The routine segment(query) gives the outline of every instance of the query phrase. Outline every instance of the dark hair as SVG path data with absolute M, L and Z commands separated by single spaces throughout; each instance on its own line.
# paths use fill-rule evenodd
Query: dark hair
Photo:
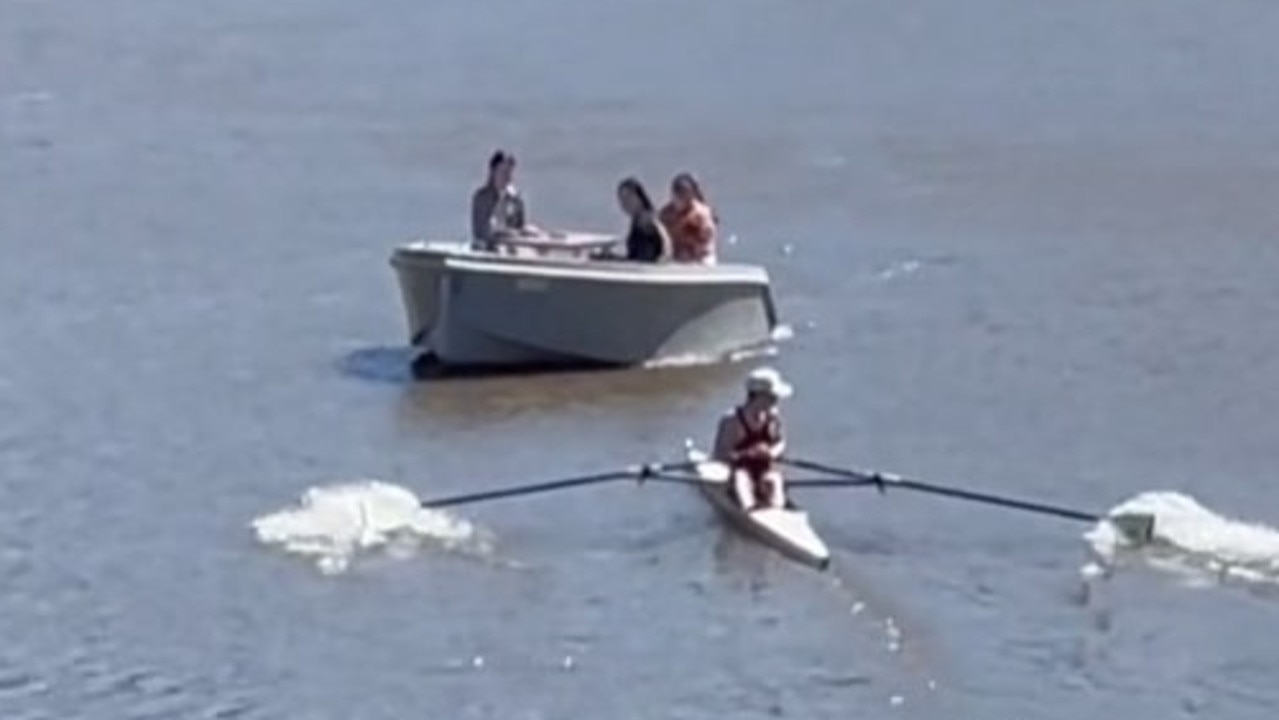
M 500 165 L 509 162 L 514 162 L 515 158 L 514 155 L 504 150 L 499 149 L 492 154 L 489 160 L 488 167 L 490 171 L 494 170 Z
M 687 185 L 691 190 L 694 197 L 705 204 L 707 201 L 700 185 L 694 176 L 688 172 L 680 172 L 673 177 L 672 181 L 672 185 Z
M 635 194 L 639 201 L 643 209 L 650 212 L 654 212 L 654 206 L 646 190 L 640 181 L 633 176 L 624 178 L 618 185 L 618 191 L 628 190 Z

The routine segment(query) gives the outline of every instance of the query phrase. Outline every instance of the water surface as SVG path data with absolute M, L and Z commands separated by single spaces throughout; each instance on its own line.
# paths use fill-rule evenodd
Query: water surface
M 614 486 L 471 508 L 464 517 L 495 534 L 491 557 L 428 549 L 405 559 L 377 555 L 334 577 L 254 543 L 248 522 L 294 502 L 306 488 L 380 478 L 427 496 L 666 458 L 735 399 L 746 366 L 415 384 L 403 376 L 403 321 L 387 258 L 396 241 L 463 232 L 466 200 L 494 146 L 513 149 L 538 223 L 604 231 L 622 226 L 611 196 L 618 177 L 637 173 L 657 192 L 677 169 L 696 170 L 737 242 L 724 256 L 768 265 L 793 338 L 776 361 L 799 388 L 787 414 L 797 454 L 1100 510 L 1147 489 L 1179 489 L 1226 516 L 1273 522 L 1274 423 L 1279 209 L 1279 22 L 1268 4 L 1243 0 L 1073 3 L 866 1 L 377 3 L 6 0 L 0 4 L 0 603 L 0 714 L 7 718 L 449 718 L 974 717 L 1275 717 L 1274 601 L 1262 591 L 1186 583 L 1161 572 L 1121 572 L 1080 603 L 1081 526 L 921 497 L 827 490 L 804 497 L 839 560 L 832 576 L 816 575 L 722 532 L 697 496 L 678 488 Z

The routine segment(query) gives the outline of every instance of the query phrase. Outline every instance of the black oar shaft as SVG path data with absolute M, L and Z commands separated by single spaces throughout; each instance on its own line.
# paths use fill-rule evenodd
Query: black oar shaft
M 1053 505 L 944 486 L 937 485 L 895 476 L 859 472 L 804 460 L 784 459 L 784 462 L 803 469 L 839 476 L 846 480 L 808 480 L 789 483 L 792 487 L 866 486 L 892 487 L 957 498 L 985 504 L 1022 510 L 1087 522 L 1097 522 L 1104 518 L 1097 514 Z
M 1096 514 L 1042 503 L 954 488 L 934 485 L 902 478 L 892 480 L 887 483 L 893 486 L 962 499 L 993 505 L 1023 510 L 1087 522 L 1097 522 L 1102 518 Z
M 476 492 L 422 501 L 421 506 L 428 508 L 439 508 L 546 492 L 557 490 L 616 481 L 626 479 L 650 480 L 669 483 L 694 482 L 691 480 L 663 474 L 668 471 L 677 470 L 689 467 L 692 463 L 683 462 L 652 465 L 644 465 L 608 472 L 524 485 Z
M 705 481 L 690 476 L 661 473 L 657 473 L 640 478 L 639 482 L 642 484 L 651 483 L 662 483 L 682 485 L 697 486 L 704 484 Z
M 438 508 L 550 491 L 619 480 L 635 476 L 637 473 L 633 471 L 616 471 L 528 485 L 483 491 L 424 501 L 421 506 L 429 508 Z

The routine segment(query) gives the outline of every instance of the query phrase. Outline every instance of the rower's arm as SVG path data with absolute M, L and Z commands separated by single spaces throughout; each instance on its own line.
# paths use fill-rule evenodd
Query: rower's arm
M 770 448 L 770 456 L 775 460 L 780 458 L 784 454 L 786 447 L 786 440 L 783 438 Z
M 774 460 L 779 459 L 785 451 L 786 447 L 785 433 L 780 418 L 775 418 L 777 435 L 778 441 L 769 448 L 769 456 Z

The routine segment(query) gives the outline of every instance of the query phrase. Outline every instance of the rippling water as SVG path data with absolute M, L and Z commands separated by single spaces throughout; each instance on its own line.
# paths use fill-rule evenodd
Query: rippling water
M 376 479 L 427 496 L 666 458 L 735 397 L 743 366 L 415 383 L 406 376 L 402 318 L 386 257 L 395 241 L 463 231 L 466 200 L 493 146 L 513 148 L 537 222 L 604 231 L 621 226 L 611 194 L 617 178 L 636 172 L 658 191 L 679 168 L 698 172 L 737 242 L 724 254 L 768 265 L 793 337 L 776 361 L 799 388 L 788 409 L 793 446 L 813 457 L 1102 511 L 1143 491 L 1175 490 L 1223 517 L 1274 524 L 1279 512 L 1274 489 L 1279 249 L 1279 22 L 1268 4 L 1242 0 L 1031 4 L 994 0 L 647 2 L 346 3 L 0 0 L 0 718 L 338 718 L 1087 717 L 1275 718 L 1274 594 L 1250 584 L 1126 566 L 1106 581 L 1084 584 L 1085 526 L 909 495 L 816 490 L 803 498 L 838 555 L 833 574 L 815 575 L 721 530 L 697 496 L 678 488 L 613 486 L 471 507 L 454 517 L 488 538 L 484 552 L 451 552 L 437 540 L 364 556 L 336 575 L 257 543 L 249 522 L 297 503 L 305 491 Z M 1202 523 L 1171 539 L 1202 549 Z

